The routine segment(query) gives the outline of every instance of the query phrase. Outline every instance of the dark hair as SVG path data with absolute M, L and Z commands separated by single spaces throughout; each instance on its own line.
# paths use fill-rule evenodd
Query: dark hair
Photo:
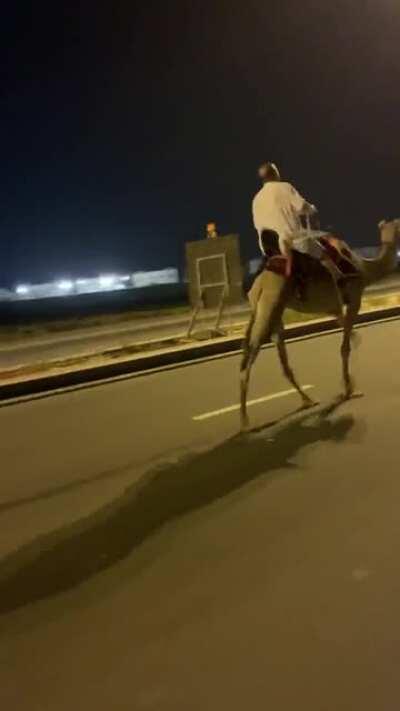
M 263 161 L 259 167 L 259 173 L 262 178 L 264 182 L 279 181 L 280 179 L 279 171 L 274 164 L 268 161 Z

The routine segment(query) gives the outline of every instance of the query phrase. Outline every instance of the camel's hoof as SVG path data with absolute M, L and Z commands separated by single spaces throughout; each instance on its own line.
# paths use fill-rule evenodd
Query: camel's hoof
M 319 402 L 307 397 L 308 398 L 304 398 L 302 404 L 301 408 L 302 410 L 309 409 L 315 407 L 319 405 Z
M 343 401 L 347 401 L 364 397 L 364 393 L 361 391 L 356 390 L 349 392 L 345 392 L 342 396 Z
M 245 418 L 241 420 L 240 428 L 240 432 L 244 434 L 249 433 L 251 428 L 250 426 L 250 422 L 248 418 Z
M 349 399 L 356 399 L 364 397 L 364 393 L 362 391 L 358 390 L 352 392 Z

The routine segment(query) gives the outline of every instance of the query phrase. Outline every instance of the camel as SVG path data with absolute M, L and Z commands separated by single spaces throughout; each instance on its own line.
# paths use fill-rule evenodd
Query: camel
M 286 308 L 290 308 L 298 312 L 318 315 L 323 314 L 338 318 L 343 330 L 341 352 L 344 387 L 343 399 L 349 399 L 355 395 L 354 382 L 350 372 L 350 359 L 353 328 L 360 309 L 363 292 L 366 287 L 378 281 L 396 270 L 398 262 L 397 251 L 397 242 L 400 235 L 400 219 L 387 222 L 383 220 L 379 225 L 381 247 L 379 255 L 373 259 L 363 259 L 352 253 L 352 259 L 358 269 L 358 275 L 347 278 L 340 286 L 341 300 L 334 281 L 326 269 L 316 261 L 314 273 L 307 286 L 307 298 L 303 301 L 298 298 L 293 278 L 288 278 L 281 274 L 265 270 L 256 278 L 248 296 L 251 308 L 251 314 L 245 337 L 240 371 L 241 421 L 242 432 L 248 430 L 247 398 L 251 369 L 264 342 L 271 339 L 275 340 L 282 369 L 285 376 L 299 394 L 304 408 L 311 407 L 316 404 L 301 388 L 290 366 L 284 338 L 283 317 Z

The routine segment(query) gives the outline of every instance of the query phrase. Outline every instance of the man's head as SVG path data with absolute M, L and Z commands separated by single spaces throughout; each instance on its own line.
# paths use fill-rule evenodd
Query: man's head
M 263 182 L 263 183 L 275 181 L 279 181 L 281 178 L 279 171 L 276 165 L 271 162 L 265 161 L 260 164 L 258 171 L 259 176 Z

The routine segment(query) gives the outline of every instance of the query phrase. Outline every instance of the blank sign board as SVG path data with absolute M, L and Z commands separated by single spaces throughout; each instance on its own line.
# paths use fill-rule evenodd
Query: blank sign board
M 190 299 L 194 307 L 202 297 L 205 307 L 216 307 L 220 301 L 222 289 L 225 289 L 225 299 L 231 303 L 238 303 L 242 298 L 242 271 L 240 258 L 239 239 L 237 235 L 230 235 L 214 239 L 202 240 L 186 243 L 186 254 Z

